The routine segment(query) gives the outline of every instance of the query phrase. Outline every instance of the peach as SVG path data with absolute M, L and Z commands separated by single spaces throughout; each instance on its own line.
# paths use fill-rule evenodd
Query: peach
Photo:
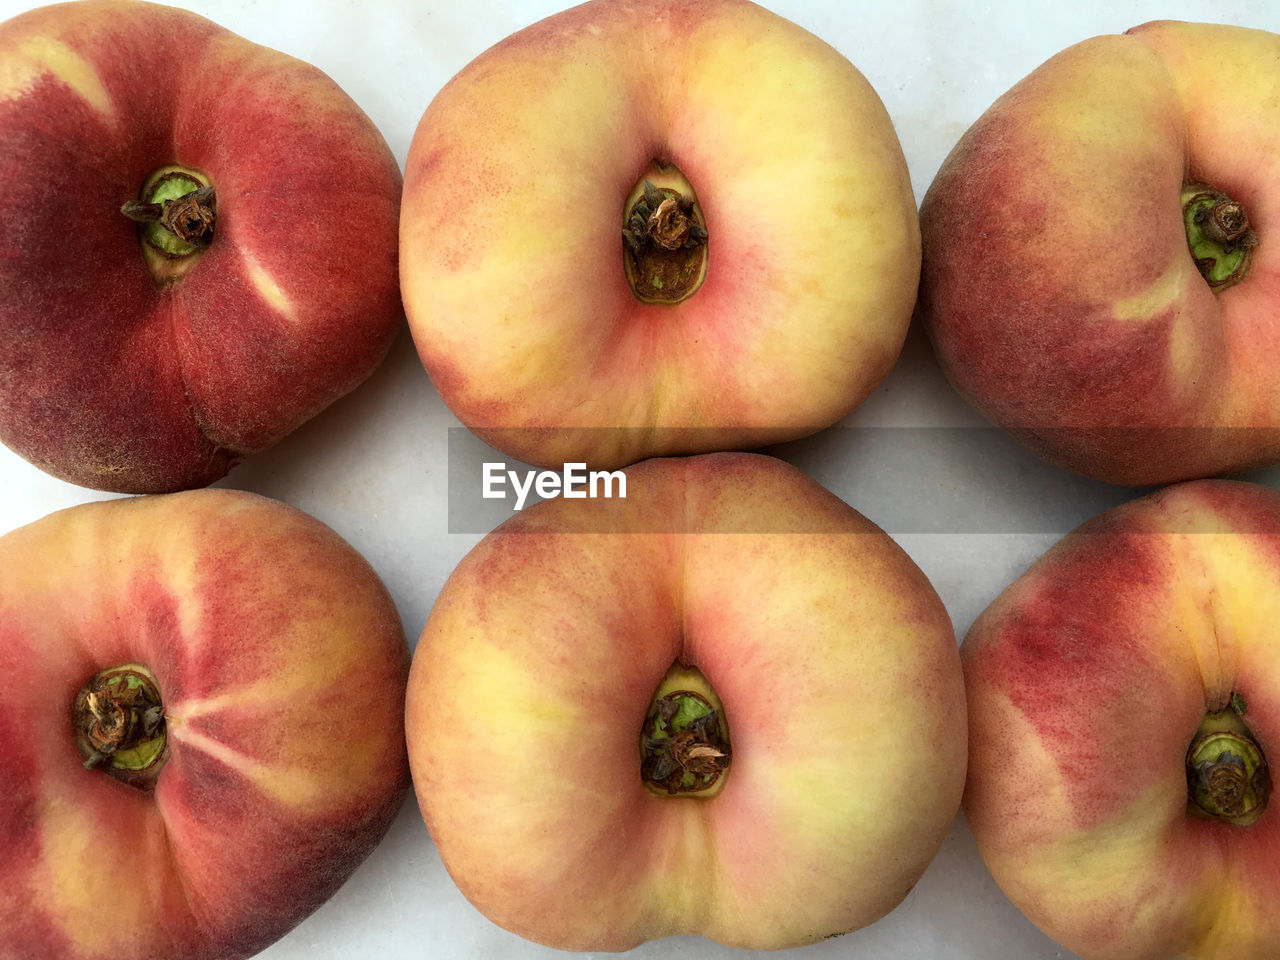
M 273 443 L 367 378 L 388 348 L 400 318 L 396 261 L 400 175 L 396 161 L 370 120 L 329 78 L 312 66 L 249 42 L 192 13 L 144 3 L 84 2 L 41 8 L 0 24 L 0 328 L 0 440 L 36 466 L 73 483 L 122 492 L 156 492 L 208 484 L 246 456 Z
M 1240 482 L 1207 480 L 1178 485 L 1102 513 L 1057 544 L 989 607 L 972 627 L 962 647 L 970 709 L 970 761 L 964 808 L 983 857 L 1001 888 L 1045 933 L 1086 960 L 1219 960 L 1280 958 L 1280 809 L 1268 805 L 1270 769 L 1280 742 L 1280 493 Z
M 889 117 L 868 82 L 840 53 L 799 27 L 743 0 L 597 0 L 558 14 L 505 39 L 461 71 L 432 101 L 418 126 L 407 161 L 401 232 L 401 280 L 409 323 L 422 360 L 449 408 L 489 443 L 526 462 L 551 467 L 570 460 L 615 467 L 649 456 L 750 447 L 799 437 L 828 426 L 861 402 L 892 367 L 905 337 L 919 274 L 918 223 L 905 161 Z
M 955 640 L 946 612 L 924 575 L 881 530 L 791 466 L 756 454 L 717 454 L 688 459 L 647 461 L 628 470 L 626 500 L 547 500 L 519 513 L 483 540 L 448 578 L 415 652 L 406 707 L 410 762 L 419 803 L 444 863 L 463 893 L 494 922 L 528 939 L 573 950 L 624 950 L 650 939 L 693 932 L 739 947 L 769 949 L 805 944 L 867 925 L 900 903 L 935 854 L 957 810 L 964 774 L 964 698 Z
M 0 667 L 7 689 L 0 701 L 0 748 L 8 775 L 0 815 L 0 954 L 25 960 L 221 960 L 251 956 L 289 930 L 339 888 L 385 833 L 409 783 L 401 714 L 409 657 L 396 609 L 372 569 L 328 527 L 286 505 L 250 494 L 211 490 L 80 505 L 57 513 L 0 537 Z
M 921 205 L 924 254 L 920 307 L 944 370 L 959 391 L 995 423 L 1011 429 L 1040 456 L 1060 466 L 1118 484 L 1151 484 L 1215 475 L 1280 460 L 1280 381 L 1273 359 L 1280 344 L 1280 242 L 1270 233 L 1280 221 L 1280 106 L 1272 94 L 1280 34 L 1231 26 L 1154 21 L 1117 36 L 1091 38 L 1053 57 L 1003 96 L 973 125 L 946 160 Z

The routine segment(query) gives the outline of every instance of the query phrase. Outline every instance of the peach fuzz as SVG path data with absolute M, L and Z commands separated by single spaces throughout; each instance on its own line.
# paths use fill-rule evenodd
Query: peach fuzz
M 921 206 L 924 255 L 920 307 L 944 370 L 958 390 L 995 423 L 1013 430 L 1039 457 L 1094 478 L 1131 485 L 1169 482 L 1236 471 L 1280 460 L 1280 380 L 1273 362 L 1280 345 L 1280 109 L 1273 94 L 1280 35 L 1241 27 L 1155 21 L 1118 35 L 1089 39 L 1051 58 L 992 105 L 965 135 L 944 163 Z M 1242 205 L 1258 241 L 1245 276 L 1215 293 L 1197 269 L 1184 221 L 1182 191 L 1188 183 L 1206 184 Z
M 7 847 L 0 868 L 0 953 L 29 960 L 226 960 L 251 956 L 284 934 L 327 899 L 366 857 L 390 824 L 409 783 L 401 714 L 409 657 L 396 609 L 371 568 L 329 528 L 290 507 L 250 494 L 217 490 L 88 504 L 58 512 L 0 538 L 0 665 L 7 691 L 0 701 L 0 746 L 8 773 L 0 826 Z M 111 758 L 88 770 L 73 733 L 78 692 L 100 671 L 134 663 L 153 676 L 162 702 L 167 753 L 144 786 L 108 776 Z
M 366 115 L 319 69 L 247 41 L 190 12 L 146 3 L 86 2 L 43 7 L 0 24 L 0 326 L 0 440 L 35 465 L 69 482 L 122 492 L 155 492 L 207 485 L 251 453 L 266 448 L 364 380 L 385 354 L 400 320 L 396 259 L 400 174 L 395 158 Z M 121 205 L 149 198 L 143 184 L 171 164 L 215 187 L 216 219 L 208 249 L 173 259 L 151 254 Z
M 411 767 L 422 813 L 449 872 L 463 893 L 492 921 L 524 937 L 564 949 L 617 951 L 672 934 L 697 933 L 730 945 L 764 950 L 800 945 L 864 926 L 893 909 L 921 875 L 955 817 L 964 778 L 964 700 L 956 643 L 944 608 L 922 573 L 882 531 L 791 466 L 756 454 L 717 454 L 686 459 L 647 461 L 628 470 L 627 500 L 544 501 L 500 526 L 467 556 L 446 583 L 415 652 L 406 710 Z M 706 795 L 671 795 L 642 781 L 641 740 L 652 701 L 673 666 L 694 674 L 679 681 L 721 707 L 731 760 Z
M 1050 937 L 1087 960 L 1219 960 L 1280 958 L 1280 810 L 1272 803 L 1252 823 L 1212 818 L 1189 798 L 1188 756 L 1207 715 L 1237 716 L 1272 763 L 1280 750 L 1280 579 L 1280 494 L 1267 488 L 1230 481 L 1198 481 L 1172 487 L 1108 511 L 1063 539 L 1002 594 L 974 624 L 962 647 L 970 712 L 970 767 L 964 807 L 983 858 L 1008 897 Z
M 422 360 L 449 408 L 488 442 L 528 463 L 553 466 L 568 460 L 613 467 L 656 455 L 742 448 L 803 436 L 829 425 L 860 403 L 892 367 L 905 336 L 919 275 L 918 221 L 905 161 L 889 117 L 866 79 L 836 50 L 795 25 L 743 0 L 597 0 L 553 16 L 506 39 L 465 67 L 433 100 L 420 122 L 408 157 L 401 228 L 401 281 L 409 323 Z M 631 198 L 644 178 L 694 200 L 707 229 L 705 282 L 680 303 L 641 302 L 627 280 L 622 232 Z

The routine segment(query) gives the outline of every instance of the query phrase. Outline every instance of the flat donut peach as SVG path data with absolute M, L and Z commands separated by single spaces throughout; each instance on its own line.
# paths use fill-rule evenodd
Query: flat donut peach
M 660 937 L 692 933 L 751 950 L 793 947 L 863 927 L 895 907 L 919 878 L 954 820 L 964 777 L 964 701 L 955 640 L 945 609 L 922 573 L 884 532 L 790 465 L 754 454 L 717 454 L 649 462 L 627 469 L 627 499 L 548 500 L 520 512 L 469 552 L 444 586 L 415 652 L 406 706 L 406 728 L 417 799 L 444 863 L 463 894 L 495 923 L 524 937 L 563 949 L 621 951 Z
M 0 441 L 48 473 L 84 486 L 137 494 L 208 485 L 249 454 L 268 447 L 364 380 L 384 356 L 400 319 L 396 250 L 400 177 L 396 160 L 368 118 L 328 77 L 310 65 L 249 42 L 190 12 L 146 3 L 82 2 L 37 9 L 0 24 L 0 346 Z M 163 206 L 212 187 L 198 214 L 183 209 L 185 239 L 154 220 Z M 211 234 L 191 227 L 209 217 Z
M 1280 743 L 1280 493 L 1265 487 L 1220 479 L 1179 484 L 1100 514 L 1057 544 L 993 602 L 974 624 L 962 646 L 970 719 L 969 779 L 963 805 L 983 859 L 1003 891 L 1045 934 L 1085 960 L 1280 958 L 1280 807 L 1270 795 Z
M 918 223 L 905 161 L 889 118 L 871 86 L 841 54 L 797 26 L 742 0 L 597 0 L 539 22 L 499 43 L 460 72 L 433 100 L 420 122 L 408 157 L 401 234 L 401 279 L 410 326 L 422 360 L 449 408 L 487 441 L 527 462 L 551 466 L 568 460 L 613 467 L 651 456 L 749 447 L 802 436 L 829 425 L 860 403 L 891 368 L 904 340 L 918 281 Z M 632 221 L 646 179 L 659 193 Z
M 367 563 L 326 525 L 282 503 L 236 491 L 205 490 L 80 505 L 44 518 L 0 537 L 0 663 L 7 689 L 0 701 L 0 746 L 7 774 L 0 819 L 0 940 L 3 956 L 25 960 L 233 960 L 252 956 L 283 935 L 332 895 L 382 838 L 401 803 L 408 781 L 402 722 L 408 651 L 392 599 Z
M 1280 103 L 1274 94 L 1280 35 L 1241 27 L 1164 21 L 1085 41 L 1051 58 L 996 102 L 969 130 L 942 166 L 921 207 L 924 254 L 920 309 L 944 370 L 958 390 L 995 423 L 1010 429 L 1045 460 L 1096 478 L 1129 485 L 1162 483 L 1233 472 L 1280 460 L 1280 180 Z

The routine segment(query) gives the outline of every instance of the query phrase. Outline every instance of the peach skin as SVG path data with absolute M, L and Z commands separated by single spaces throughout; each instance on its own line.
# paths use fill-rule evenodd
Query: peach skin
M 962 647 L 970 711 L 970 759 L 964 807 L 984 860 L 1008 897 L 1051 938 L 1087 960 L 1275 960 L 1280 957 L 1280 808 L 1268 803 L 1280 732 L 1280 495 L 1269 488 L 1222 479 L 1180 484 L 1105 512 L 1060 541 L 997 599 L 974 624 Z
M 1164 483 L 1232 472 L 1280 461 L 1280 179 L 1280 100 L 1275 96 L 1280 34 L 1239 27 L 1165 21 L 1085 41 L 1050 59 L 992 105 L 955 146 L 926 195 L 921 210 L 924 256 L 920 309 L 944 370 L 954 386 L 994 423 L 1010 429 L 1039 456 L 1057 465 L 1109 482 L 1132 485 Z
M 524 510 L 484 539 L 459 565 L 441 592 L 415 654 L 407 703 L 407 734 L 418 801 L 444 863 L 463 893 L 493 922 L 526 938 L 565 949 L 622 951 L 649 940 L 689 932 L 751 950 L 803 945 L 870 924 L 898 904 L 923 873 L 955 817 L 964 777 L 964 701 L 957 649 L 946 611 L 923 574 L 884 532 L 794 468 L 758 454 L 716 454 L 685 459 L 651 460 L 629 469 L 626 500 L 548 500 Z
M 329 897 L 381 840 L 409 783 L 401 723 L 408 654 L 399 618 L 388 594 L 367 563 L 323 524 L 279 502 L 240 492 L 210 490 L 88 504 L 62 511 L 0 537 L 0 668 L 8 682 L 0 704 L 0 749 L 7 774 L 0 830 L 6 845 L 0 868 L 0 954 L 24 960 L 228 960 L 252 956 L 288 931 Z
M 395 159 L 368 117 L 322 72 L 295 59 L 249 42 L 194 14 L 170 7 L 107 0 L 46 6 L 0 24 L 0 425 L 0 440 L 35 465 L 65 481 L 130 494 L 208 485 L 252 453 L 270 446 L 368 377 L 387 350 L 401 318 L 396 261 L 400 175 Z
M 859 404 L 891 369 L 904 341 L 919 277 L 919 225 L 904 157 L 889 117 L 870 84 L 840 53 L 796 25 L 744 0 L 597 0 L 550 17 L 502 41 L 461 71 L 435 96 L 418 125 L 407 163 L 401 230 L 401 276 L 407 315 L 418 351 L 440 394 L 461 421 L 491 444 L 526 462 L 551 467 L 569 460 L 616 467 L 650 456 L 752 447 L 800 437 L 828 426 Z

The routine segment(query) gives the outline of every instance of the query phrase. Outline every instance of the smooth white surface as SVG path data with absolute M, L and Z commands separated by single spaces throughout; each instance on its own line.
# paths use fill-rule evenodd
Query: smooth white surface
M 965 429 L 920 431 L 909 455 L 875 456 L 887 434 L 871 427 L 975 427 L 983 422 L 946 385 L 922 337 L 914 329 L 898 367 L 867 403 L 840 427 L 776 450 L 892 532 L 931 579 L 946 603 L 959 637 L 995 595 L 1064 531 L 1131 493 L 1053 471 L 1010 444 L 976 447 Z M 446 532 L 447 430 L 457 426 L 419 365 L 406 330 L 375 377 L 276 447 L 236 469 L 222 484 L 283 499 L 329 523 L 367 557 L 389 585 L 412 643 L 448 573 L 479 536 Z M 1076 41 L 1158 18 L 1204 19 L 1207 10 L 1188 0 L 1118 4 L 1082 1 L 1045 10 L 1021 0 L 977 4 L 948 0 L 903 0 L 877 5 L 826 0 L 774 0 L 766 5 L 823 37 L 857 65 L 881 94 L 902 139 L 918 200 L 956 139 L 996 97 L 1049 56 Z M 436 91 L 468 61 L 504 36 L 567 5 L 555 0 L 471 0 L 464 4 L 409 0 L 274 2 L 195 0 L 184 5 L 253 40 L 312 62 L 333 76 L 375 121 L 403 165 L 416 122 Z M 558 956 L 490 925 L 457 891 L 441 864 L 411 798 L 387 838 L 332 901 L 261 956 L 270 960 L 346 958 L 526 958 Z M 921 882 L 894 913 L 863 931 L 778 957 L 961 960 L 1013 957 L 1037 960 L 1071 957 L 1042 935 L 1005 900 L 987 873 L 961 817 Z M 105 496 L 53 480 L 0 447 L 0 533 L 62 507 Z M 633 952 L 641 958 L 728 958 L 748 955 L 691 936 L 649 944 Z M 1280 14 L 1273 0 L 1229 0 L 1212 8 L 1215 19 L 1280 31 Z M 915 529 L 903 521 L 919 502 L 933 518 L 955 512 L 959 534 L 931 521 Z M 984 528 L 983 516 L 999 517 L 1011 504 L 1021 521 Z M 0 0 L 0 19 L 31 5 Z M 1280 487 L 1280 470 L 1250 476 Z

